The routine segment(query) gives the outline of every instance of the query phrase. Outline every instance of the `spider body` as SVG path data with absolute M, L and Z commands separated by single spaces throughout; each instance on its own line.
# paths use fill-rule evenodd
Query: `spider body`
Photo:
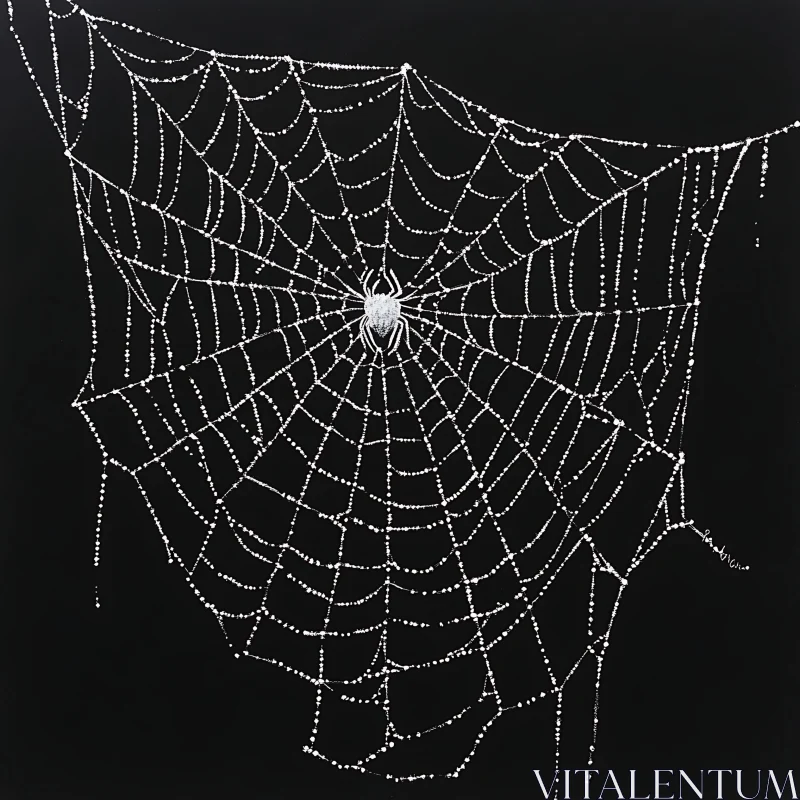
M 402 313 L 402 287 L 391 269 L 386 275 L 391 287 L 389 292 L 376 292 L 379 281 L 377 279 L 370 289 L 369 282 L 373 272 L 369 272 L 362 282 L 364 311 L 360 326 L 360 337 L 367 347 L 376 352 L 379 348 L 375 336 L 381 338 L 389 337 L 386 346 L 387 354 L 394 352 L 399 345 L 404 333 L 408 342 L 408 324 Z
M 367 323 L 379 337 L 384 337 L 394 329 L 401 315 L 401 309 L 399 301 L 390 295 L 379 293 L 371 296 L 366 299 L 364 304 Z

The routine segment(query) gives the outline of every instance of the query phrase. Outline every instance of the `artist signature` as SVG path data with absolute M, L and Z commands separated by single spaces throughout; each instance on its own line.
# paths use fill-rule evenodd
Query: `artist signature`
M 692 524 L 688 525 L 704 540 L 719 557 L 723 562 L 727 564 L 730 568 L 742 570 L 749 570 L 750 566 L 742 565 L 730 554 L 724 551 L 726 546 L 720 548 L 715 545 L 708 529 L 703 532 L 699 530 Z

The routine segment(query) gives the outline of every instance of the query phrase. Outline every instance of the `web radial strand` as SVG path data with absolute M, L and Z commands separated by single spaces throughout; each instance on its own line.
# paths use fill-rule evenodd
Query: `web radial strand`
M 91 368 L 74 404 L 86 420 L 104 458 L 94 564 L 99 566 L 101 518 L 110 466 L 126 472 L 140 489 L 170 560 L 217 619 L 234 654 L 277 665 L 308 681 L 317 701 L 305 749 L 336 765 L 404 780 L 462 773 L 495 721 L 512 709 L 528 709 L 533 746 L 558 762 L 570 746 L 592 759 L 598 735 L 600 677 L 620 599 L 636 569 L 670 532 L 689 526 L 683 445 L 704 272 L 713 235 L 735 177 L 753 140 L 699 149 L 542 132 L 502 118 L 408 67 L 356 66 L 204 51 L 48 0 L 55 93 L 20 49 L 67 151 L 88 280 L 92 330 Z M 581 721 L 564 714 L 574 694 L 594 698 Z M 763 196 L 768 139 L 785 128 L 759 138 Z M 543 713 L 553 724 L 540 734 Z

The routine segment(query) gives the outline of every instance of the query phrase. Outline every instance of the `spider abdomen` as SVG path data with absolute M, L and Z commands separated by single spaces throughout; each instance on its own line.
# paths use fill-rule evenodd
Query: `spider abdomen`
M 393 330 L 401 314 L 401 308 L 398 299 L 387 294 L 376 294 L 366 298 L 364 304 L 367 321 L 372 330 L 380 337 L 384 337 Z

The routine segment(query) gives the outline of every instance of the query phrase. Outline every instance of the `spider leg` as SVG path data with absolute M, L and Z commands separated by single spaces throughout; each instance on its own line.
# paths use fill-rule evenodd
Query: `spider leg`
M 364 294 L 365 298 L 371 296 L 368 288 L 368 282 L 370 278 L 374 271 L 375 270 L 370 270 L 363 279 L 362 283 L 362 287 Z
M 398 333 L 401 327 L 398 321 L 395 325 L 390 335 L 387 348 L 387 354 L 393 353 L 396 349 L 399 342 L 399 338 Z
M 391 279 L 392 289 L 389 295 L 394 298 L 398 298 L 402 293 L 402 288 L 393 270 L 389 270 L 389 275 Z
M 359 336 L 366 347 L 374 351 L 376 350 L 368 326 L 368 320 L 365 314 L 362 318 L 360 325 L 360 329 Z
M 390 352 L 394 352 L 399 346 L 403 338 L 403 334 L 405 333 L 406 343 L 410 350 L 409 329 L 407 320 L 400 314 L 392 334 Z
M 349 298 L 359 299 L 363 301 L 363 297 L 340 277 L 336 272 L 333 272 L 333 277 L 340 283 L 344 291 L 344 294 Z M 342 289 L 332 288 L 332 290 L 341 292 Z
M 359 302 L 363 304 L 365 298 L 361 295 L 349 288 L 345 293 L 342 293 L 343 301 L 352 301 Z
M 410 338 L 410 327 L 407 319 L 401 315 L 398 320 L 405 333 L 405 337 L 407 346 L 411 349 Z

